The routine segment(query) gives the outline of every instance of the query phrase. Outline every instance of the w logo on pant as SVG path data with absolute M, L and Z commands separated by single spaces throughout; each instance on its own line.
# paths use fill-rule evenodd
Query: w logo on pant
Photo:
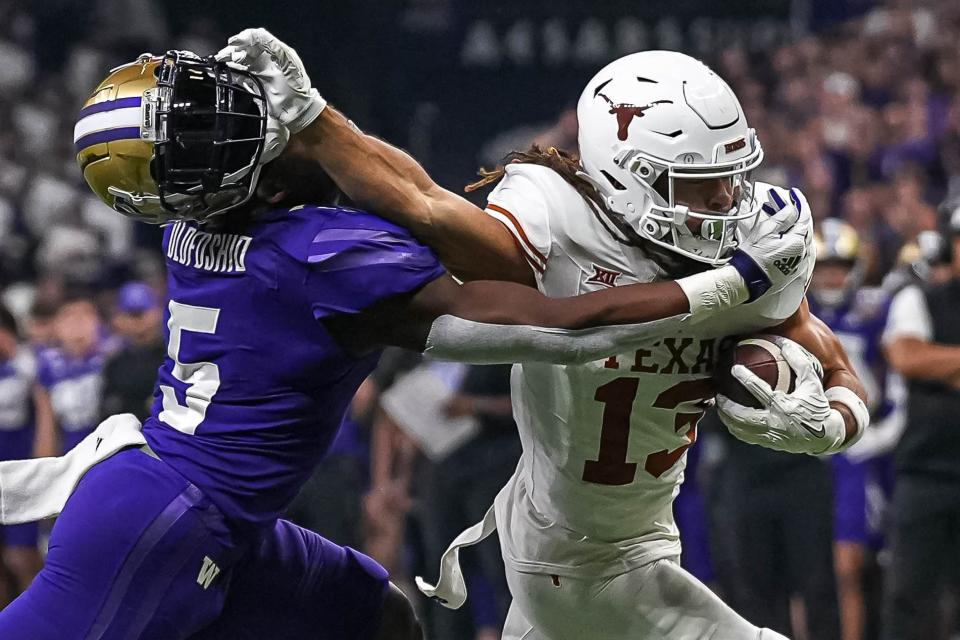
M 206 590 L 219 573 L 220 569 L 211 558 L 205 556 L 197 579 L 197 583 L 202 586 L 204 590 Z

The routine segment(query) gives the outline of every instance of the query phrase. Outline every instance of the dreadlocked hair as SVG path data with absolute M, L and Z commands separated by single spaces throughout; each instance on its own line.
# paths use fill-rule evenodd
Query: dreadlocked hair
M 581 168 L 578 154 L 565 151 L 552 146 L 545 150 L 534 144 L 526 151 L 514 151 L 507 154 L 499 165 L 492 170 L 480 168 L 478 172 L 481 178 L 465 187 L 465 192 L 472 192 L 500 180 L 505 174 L 505 166 L 514 163 L 524 163 L 540 165 L 551 169 L 557 173 L 568 183 L 598 212 L 606 212 L 607 208 L 602 198 L 593 185 L 579 175 Z

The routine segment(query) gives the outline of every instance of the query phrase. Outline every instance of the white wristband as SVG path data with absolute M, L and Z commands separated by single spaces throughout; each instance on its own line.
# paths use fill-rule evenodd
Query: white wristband
M 749 292 L 741 274 L 732 266 L 728 265 L 717 269 L 713 269 L 680 279 L 676 281 L 687 297 L 690 305 L 690 313 L 694 322 L 701 320 L 723 310 L 728 309 L 743 303 L 749 299 Z
M 859 396 L 847 387 L 835 386 L 825 390 L 825 394 L 828 401 L 842 404 L 849 409 L 854 418 L 857 430 L 856 434 L 845 442 L 841 441 L 838 445 L 830 449 L 828 453 L 838 452 L 855 444 L 863 435 L 870 422 L 870 414 L 865 404 Z

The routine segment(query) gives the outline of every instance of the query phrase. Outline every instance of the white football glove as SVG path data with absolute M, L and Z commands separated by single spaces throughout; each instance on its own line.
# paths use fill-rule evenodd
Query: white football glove
M 793 453 L 821 454 L 839 451 L 846 438 L 846 428 L 843 416 L 830 406 L 818 372 L 820 365 L 817 359 L 795 342 L 784 339 L 778 342 L 784 358 L 796 375 L 796 386 L 794 392 L 773 391 L 768 384 L 742 365 L 734 365 L 732 375 L 765 407 L 760 409 L 743 406 L 722 395 L 716 397 L 719 417 L 733 435 L 742 441 L 771 449 Z
M 289 141 L 290 134 L 289 129 L 268 113 L 264 147 L 260 157 L 259 164 L 264 165 L 279 156 Z
M 742 239 L 729 264 L 735 267 L 747 283 L 751 302 L 768 291 L 777 292 L 783 289 L 794 279 L 804 260 L 812 250 L 812 220 L 810 209 L 798 189 L 783 190 L 771 187 L 767 193 L 768 198 L 749 233 Z
M 265 87 L 268 113 L 295 134 L 313 122 L 325 108 L 327 103 L 312 86 L 303 64 L 296 51 L 262 28 L 244 30 L 228 39 L 228 45 L 216 54 L 216 60 L 226 61 L 242 66 L 259 78 Z

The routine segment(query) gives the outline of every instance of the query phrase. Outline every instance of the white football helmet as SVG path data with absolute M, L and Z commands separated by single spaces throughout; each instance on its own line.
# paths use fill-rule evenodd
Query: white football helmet
M 669 51 L 646 51 L 625 56 L 603 67 L 589 82 L 578 101 L 579 145 L 583 176 L 596 187 L 628 242 L 637 236 L 692 259 L 714 265 L 726 263 L 737 244 L 737 225 L 756 216 L 760 208 L 750 173 L 762 162 L 763 152 L 754 130 L 748 127 L 742 108 L 730 87 L 703 63 L 687 55 Z M 731 211 L 695 211 L 675 201 L 675 180 L 730 178 L 735 201 Z M 686 224 L 691 217 L 703 220 L 698 233 L 694 233 Z M 653 186 L 664 175 L 662 194 Z

